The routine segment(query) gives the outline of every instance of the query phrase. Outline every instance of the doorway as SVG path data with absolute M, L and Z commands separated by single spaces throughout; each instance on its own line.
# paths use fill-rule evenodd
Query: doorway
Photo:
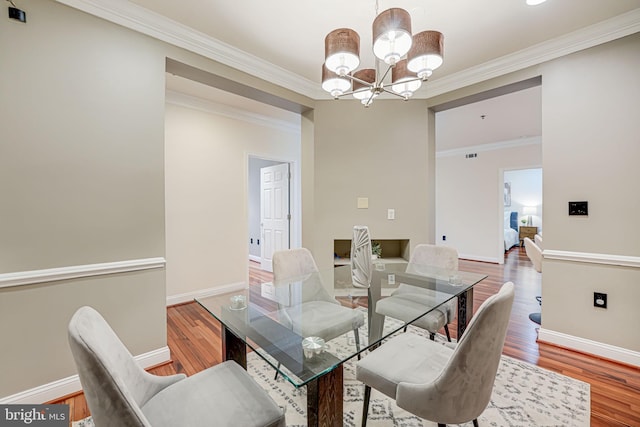
M 248 172 L 249 176 L 248 201 L 249 260 L 260 263 L 261 269 L 272 272 L 272 256 L 274 251 L 291 248 L 291 167 L 290 163 L 277 160 L 273 160 L 249 156 Z

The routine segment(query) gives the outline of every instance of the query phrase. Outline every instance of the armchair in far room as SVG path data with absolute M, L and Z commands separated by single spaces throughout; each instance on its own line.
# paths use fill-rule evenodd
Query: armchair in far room
M 376 313 L 404 321 L 406 323 L 416 318 L 426 311 L 425 307 L 436 306 L 436 291 L 405 284 L 400 284 L 397 289 L 389 296 L 378 301 L 375 308 Z M 456 249 L 445 246 L 426 244 L 420 244 L 415 247 L 408 266 L 406 272 L 411 273 L 422 265 L 427 266 L 433 266 L 450 270 L 458 270 L 458 254 Z M 435 334 L 443 327 L 448 340 L 451 341 L 448 324 L 455 319 L 458 299 L 454 298 L 439 307 L 422 316 L 412 324 L 428 331 L 432 340 L 435 339 Z
M 526 253 L 533 265 L 536 271 L 542 273 L 542 249 L 535 242 L 528 238 L 525 238 L 524 241 Z M 533 313 L 529 314 L 529 319 L 537 324 L 541 324 L 541 312 Z M 541 306 L 542 301 L 541 296 L 537 296 L 536 299 Z

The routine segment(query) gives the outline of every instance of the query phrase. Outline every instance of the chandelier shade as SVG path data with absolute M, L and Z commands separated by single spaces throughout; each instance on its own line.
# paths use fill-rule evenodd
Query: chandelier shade
M 411 27 L 411 18 L 409 14 L 406 10 L 398 8 L 391 8 L 380 13 L 375 19 L 372 26 L 373 32 L 373 51 L 375 56 L 389 65 L 394 65 L 408 52 L 412 44 Z
M 443 62 L 443 54 L 444 38 L 443 34 L 437 31 L 424 31 L 417 34 L 413 37 L 413 43 L 407 55 L 408 63 L 408 69 L 416 74 L 421 78 L 426 78 L 430 76 L 434 70 L 441 66 Z
M 325 64 L 328 69 L 341 76 L 345 75 L 356 69 L 359 65 L 360 59 L 359 60 L 360 39 L 359 35 L 354 30 L 346 28 L 340 28 L 329 33 L 325 38 Z
M 362 69 L 353 73 L 354 80 L 353 81 L 353 96 L 364 104 L 370 103 L 371 100 L 378 94 L 374 92 L 373 84 L 375 83 L 376 75 L 376 71 L 373 69 Z
M 421 87 L 422 81 L 418 79 L 416 74 L 407 69 L 407 58 L 398 62 L 392 70 L 392 90 L 407 99 L 413 95 L 413 93 Z
M 335 98 L 340 96 L 351 89 L 351 81 L 347 78 L 339 75 L 335 73 L 330 70 L 323 64 L 322 71 L 322 88 L 329 93 Z

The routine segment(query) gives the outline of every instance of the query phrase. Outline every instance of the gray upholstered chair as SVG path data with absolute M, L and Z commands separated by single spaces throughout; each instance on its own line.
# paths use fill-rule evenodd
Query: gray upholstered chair
M 299 300 L 293 301 L 290 306 L 282 307 L 278 310 L 279 321 L 302 337 L 319 337 L 327 342 L 353 330 L 357 350 L 360 351 L 360 344 L 358 328 L 364 324 L 364 314 L 357 310 L 343 306 L 331 295 L 327 291 L 317 277 L 313 277 L 313 273 L 319 272 L 310 250 L 303 248 L 276 251 L 273 255 L 273 269 L 274 281 L 278 287 L 278 281 L 289 279 L 304 279 Z
M 189 377 L 182 374 L 169 376 L 156 376 L 142 369 L 102 316 L 93 308 L 85 306 L 77 310 L 70 322 L 68 329 L 69 342 L 87 402 L 96 427 L 229 426 L 286 426 L 284 412 L 258 384 L 235 362 L 228 361 L 214 366 Z
M 376 313 L 408 322 L 425 312 L 425 307 L 433 306 L 437 304 L 435 291 L 401 283 L 391 296 L 378 301 L 375 308 Z M 406 272 L 420 274 L 420 266 L 432 266 L 444 269 L 453 270 L 458 270 L 458 252 L 453 248 L 439 245 L 425 244 L 417 244 L 410 259 Z M 443 305 L 416 320 L 412 325 L 420 327 L 430 332 L 431 339 L 435 339 L 435 335 L 443 326 L 447 337 L 451 342 L 449 329 L 447 325 L 455 319 L 457 308 L 457 300 L 454 298 Z
M 362 426 L 366 424 L 371 387 L 396 400 L 398 406 L 419 417 L 435 422 L 440 426 L 463 423 L 473 420 L 477 427 L 477 418 L 486 408 L 489 403 L 502 352 L 514 296 L 514 283 L 508 282 L 501 287 L 500 291 L 486 300 L 471 320 L 465 333 L 456 345 L 452 344 L 445 345 L 428 340 L 411 333 L 401 334 L 384 343 L 356 364 L 356 378 L 365 384 L 365 393 Z

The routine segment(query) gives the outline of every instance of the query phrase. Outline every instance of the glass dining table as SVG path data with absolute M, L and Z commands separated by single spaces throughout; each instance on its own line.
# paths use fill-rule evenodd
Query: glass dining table
M 473 287 L 488 276 L 457 270 L 450 270 L 404 262 L 378 262 L 373 265 L 370 286 L 366 288 L 353 286 L 351 266 L 345 265 L 323 270 L 302 276 L 255 283 L 241 290 L 197 299 L 195 300 L 220 322 L 223 360 L 234 360 L 246 369 L 248 347 L 274 368 L 274 374 L 280 375 L 294 386 L 307 388 L 307 425 L 312 426 L 343 426 L 343 363 L 375 348 L 386 339 L 433 310 L 437 310 L 450 300 L 457 298 L 457 338 L 462 335 L 473 313 Z M 429 294 L 430 303 L 412 314 L 413 320 L 400 321 L 377 314 L 375 308 L 377 302 L 392 295 L 400 287 L 409 287 Z

